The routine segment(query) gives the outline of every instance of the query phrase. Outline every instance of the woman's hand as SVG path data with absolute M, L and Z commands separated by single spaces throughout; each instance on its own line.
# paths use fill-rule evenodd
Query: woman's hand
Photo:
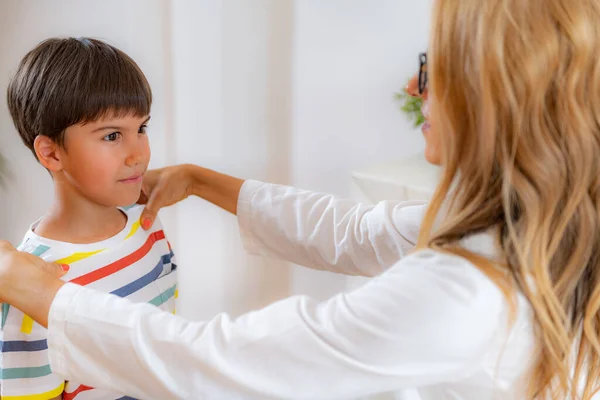
M 68 267 L 47 262 L 36 256 L 26 253 L 17 251 L 9 242 L 0 241 L 0 302 L 12 304 L 41 324 L 46 327 L 48 314 L 52 300 L 60 288 L 64 284 L 59 278 L 64 275 Z
M 137 203 L 146 205 L 141 217 L 141 224 L 144 229 L 150 229 L 160 209 L 174 204 L 192 195 L 200 197 L 234 214 L 237 214 L 237 202 L 244 180 L 240 179 L 197 166 L 188 164 L 174 166 L 148 171 L 145 176 L 142 188 L 142 195 Z
M 184 199 L 193 194 L 193 185 L 192 172 L 193 166 L 187 165 L 177 165 L 164 168 L 148 171 L 144 177 L 141 196 L 137 203 L 146 205 L 141 217 L 141 224 L 144 229 L 150 229 L 160 209 L 164 207 L 170 206 Z

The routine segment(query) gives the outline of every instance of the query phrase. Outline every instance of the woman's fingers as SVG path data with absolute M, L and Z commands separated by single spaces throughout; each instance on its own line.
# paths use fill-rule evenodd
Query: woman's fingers
M 0 250 L 6 251 L 7 252 L 12 250 L 13 251 L 17 250 L 14 247 L 10 242 L 2 240 L 0 240 Z
M 150 229 L 154 223 L 155 220 L 158 213 L 161 208 L 168 204 L 164 204 L 163 198 L 166 192 L 158 184 L 152 191 L 149 195 L 147 199 L 146 205 L 140 219 L 142 228 L 146 230 Z

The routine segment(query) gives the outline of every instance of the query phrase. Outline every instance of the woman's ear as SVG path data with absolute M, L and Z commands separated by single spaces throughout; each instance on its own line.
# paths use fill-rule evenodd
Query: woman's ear
M 57 172 L 62 170 L 63 166 L 61 161 L 60 148 L 53 140 L 46 136 L 42 135 L 38 135 L 35 139 L 34 144 L 34 150 L 41 165 L 51 172 Z

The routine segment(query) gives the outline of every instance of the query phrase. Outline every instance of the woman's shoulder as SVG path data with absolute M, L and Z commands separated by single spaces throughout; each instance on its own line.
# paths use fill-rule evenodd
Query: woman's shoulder
M 516 302 L 512 303 L 501 288 L 485 271 L 477 262 L 461 254 L 425 248 L 414 252 L 401 260 L 386 273 L 390 275 L 390 279 L 405 283 L 406 290 L 419 291 L 421 302 L 417 305 L 423 313 L 439 316 L 438 323 L 446 329 L 447 338 L 453 337 L 458 341 L 469 347 L 469 340 L 473 343 L 477 342 L 474 335 L 485 342 L 501 334 L 504 338 L 510 325 L 511 309 L 513 303 L 517 325 L 528 325 L 529 311 L 521 293 L 514 293 Z M 485 258 L 493 262 L 499 258 L 494 236 L 489 233 L 481 233 L 468 237 L 460 242 L 461 249 L 473 254 L 479 258 Z

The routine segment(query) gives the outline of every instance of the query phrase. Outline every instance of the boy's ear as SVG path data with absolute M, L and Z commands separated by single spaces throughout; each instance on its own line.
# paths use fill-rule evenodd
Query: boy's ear
M 56 172 L 61 171 L 63 167 L 60 158 L 59 146 L 51 139 L 49 137 L 42 135 L 38 135 L 35 139 L 34 144 L 34 148 L 38 159 L 42 166 L 52 172 Z

